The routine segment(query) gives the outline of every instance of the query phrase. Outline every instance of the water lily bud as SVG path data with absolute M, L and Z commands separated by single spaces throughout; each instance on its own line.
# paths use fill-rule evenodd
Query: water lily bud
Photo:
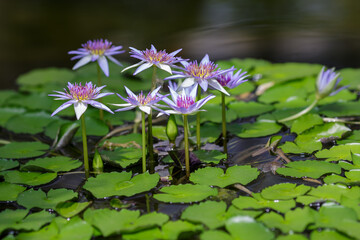
M 341 81 L 341 78 L 339 78 L 340 73 L 335 73 L 334 68 L 325 70 L 324 66 L 318 76 L 316 84 L 316 98 L 318 99 L 322 99 L 330 95 L 330 96 L 334 95 L 340 91 L 341 90 L 345 88 L 345 87 L 340 88 L 336 90 L 335 89 L 340 81 Z
M 170 115 L 167 124 L 166 129 L 166 133 L 168 138 L 171 143 L 175 143 L 175 140 L 178 135 L 178 130 L 176 122 L 175 117 L 174 115 Z
M 97 149 L 95 149 L 95 153 L 92 164 L 94 173 L 97 174 L 99 174 L 103 172 L 103 162 L 100 154 L 99 153 Z

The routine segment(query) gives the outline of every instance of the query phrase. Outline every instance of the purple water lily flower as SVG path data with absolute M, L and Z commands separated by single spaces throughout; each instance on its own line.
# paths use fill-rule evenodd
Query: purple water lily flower
M 115 106 L 125 107 L 115 110 L 115 112 L 130 110 L 139 107 L 140 110 L 148 114 L 150 114 L 151 110 L 151 108 L 168 115 L 165 111 L 157 107 L 165 107 L 157 103 L 162 100 L 169 95 L 159 96 L 157 94 L 161 87 L 156 88 L 156 89 L 151 92 L 149 92 L 147 96 L 145 96 L 142 91 L 139 95 L 136 95 L 129 89 L 125 86 L 124 86 L 128 96 L 127 98 L 122 97 L 120 94 L 116 94 L 127 103 L 123 104 L 112 104 Z
M 244 75 L 248 72 L 240 72 L 242 71 L 241 69 L 236 73 L 234 75 L 234 70 L 230 72 L 225 73 L 217 76 L 216 79 L 220 84 L 221 86 L 226 87 L 230 89 L 232 89 L 245 82 L 249 80 L 246 79 L 244 79 L 250 75 Z
M 161 99 L 170 107 L 174 110 L 167 110 L 165 111 L 169 114 L 178 114 L 189 115 L 197 113 L 199 111 L 205 111 L 199 109 L 208 101 L 215 97 L 214 95 L 209 95 L 202 99 L 197 102 L 196 103 L 196 98 L 198 85 L 196 84 L 186 90 L 186 92 L 184 88 L 180 93 L 178 93 L 173 89 L 169 86 L 170 93 L 172 98 L 172 100 L 165 98 Z
M 184 72 L 176 72 L 177 74 L 166 78 L 163 80 L 167 80 L 181 78 L 185 78 L 184 82 L 180 85 L 184 88 L 190 87 L 195 84 L 199 84 L 201 88 L 205 91 L 207 91 L 209 84 L 213 88 L 222 92 L 227 95 L 230 95 L 227 92 L 216 79 L 218 76 L 234 70 L 233 68 L 228 69 L 224 70 L 220 70 L 217 65 L 209 60 L 209 55 L 208 57 L 207 53 L 201 61 L 199 65 L 197 61 L 190 62 L 182 61 L 180 62 L 184 67 Z
M 100 67 L 104 73 L 108 78 L 109 74 L 109 69 L 107 59 L 111 60 L 111 61 L 120 66 L 122 66 L 120 62 L 111 56 L 125 52 L 124 50 L 120 50 L 123 46 L 115 46 L 111 44 L 113 43 L 107 40 L 100 39 L 91 41 L 90 39 L 87 43 L 81 45 L 83 47 L 73 51 L 69 51 L 68 54 L 77 54 L 70 60 L 81 59 L 74 65 L 73 70 L 77 69 L 85 65 L 91 61 L 92 62 L 97 61 Z
M 169 54 L 164 50 L 160 51 L 156 51 L 158 50 L 152 45 L 151 44 L 151 48 L 143 51 L 138 50 L 132 47 L 130 47 L 131 51 L 130 52 L 130 56 L 138 59 L 142 61 L 138 63 L 130 66 L 122 70 L 122 72 L 127 70 L 131 68 L 139 66 L 136 70 L 133 75 L 135 75 L 144 70 L 149 68 L 154 65 L 163 70 L 169 72 L 171 75 L 172 73 L 171 67 L 174 67 L 176 63 L 177 63 L 184 60 L 178 57 L 174 56 L 182 50 L 183 49 L 179 49 Z
M 328 69 L 325 72 L 325 67 L 323 67 L 318 76 L 316 84 L 316 95 L 318 99 L 321 99 L 327 96 L 332 96 L 336 94 L 343 89 L 347 87 L 347 86 L 342 87 L 336 90 L 335 89 L 340 81 L 343 79 L 339 78 L 340 73 L 336 73 L 334 68 Z
M 70 100 L 63 104 L 53 112 L 51 116 L 53 116 L 59 112 L 72 105 L 74 105 L 74 108 L 77 119 L 79 119 L 86 110 L 88 105 L 89 104 L 94 107 L 105 110 L 111 113 L 113 113 L 108 107 L 103 104 L 93 99 L 98 99 L 106 96 L 114 94 L 112 93 L 99 93 L 105 86 L 97 87 L 90 82 L 86 83 L 83 87 L 80 82 L 80 84 L 71 84 L 69 81 L 68 86 L 69 91 L 64 88 L 65 92 L 55 91 L 58 94 L 49 94 L 48 96 L 58 97 L 54 100 Z

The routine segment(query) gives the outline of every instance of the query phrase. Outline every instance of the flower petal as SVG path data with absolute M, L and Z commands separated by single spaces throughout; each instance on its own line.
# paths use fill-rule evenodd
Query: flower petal
M 106 57 L 114 63 L 120 66 L 122 66 L 122 65 L 118 60 L 113 57 L 109 55 Z
M 154 64 L 151 63 L 145 63 L 143 64 L 137 68 L 133 75 L 135 75 L 140 72 L 149 68 Z
M 208 87 L 208 81 L 206 80 L 202 80 L 198 81 L 198 83 L 200 86 L 204 91 L 205 93 L 207 91 Z
M 85 102 L 96 108 L 102 109 L 109 112 L 113 114 L 113 112 L 105 105 L 99 102 L 92 100 L 88 100 Z
M 51 115 L 52 116 L 53 116 L 59 112 L 63 110 L 73 104 L 74 104 L 75 101 L 73 100 L 69 100 L 71 101 L 66 102 L 56 109 Z
M 214 79 L 209 79 L 208 82 L 210 86 L 217 90 L 218 90 L 226 95 L 230 96 L 230 94 L 223 88 L 219 82 Z
M 125 86 L 124 87 L 129 97 L 131 97 L 135 99 L 137 99 L 137 97 L 130 89 Z
M 145 106 L 141 105 L 139 107 L 140 110 L 148 114 L 152 113 L 151 112 L 151 108 L 149 106 Z
M 123 72 L 131 68 L 136 67 L 142 64 L 143 63 L 145 62 L 143 61 L 140 62 L 125 68 L 120 72 Z
M 74 108 L 77 119 L 79 120 L 82 115 L 86 110 L 87 108 L 87 104 L 82 102 L 83 101 L 78 101 L 74 103 Z
M 208 54 L 207 53 L 201 61 L 200 64 L 205 64 L 209 62 L 210 62 Z
M 109 74 L 109 69 L 107 60 L 105 56 L 102 56 L 98 58 L 98 63 L 100 67 L 104 73 L 108 78 Z
M 130 110 L 135 108 L 137 106 L 132 106 L 134 105 L 128 107 L 122 108 L 115 110 L 115 112 L 124 111 Z
M 161 69 L 165 71 L 170 73 L 171 75 L 172 73 L 172 71 L 170 66 L 165 64 L 160 64 L 160 62 L 157 66 Z
M 182 74 L 177 74 L 175 75 L 174 75 L 164 78 L 164 80 L 170 80 L 180 78 L 185 78 L 186 76 Z
M 91 55 L 88 55 L 82 58 L 74 65 L 72 69 L 75 70 L 81 67 L 82 66 L 83 66 L 90 62 L 92 58 Z
M 182 84 L 181 85 L 182 88 L 186 88 L 191 86 L 195 84 L 195 79 L 193 78 L 186 78 Z

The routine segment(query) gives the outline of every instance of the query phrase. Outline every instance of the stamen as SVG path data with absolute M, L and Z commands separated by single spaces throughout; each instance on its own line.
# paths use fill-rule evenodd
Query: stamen
M 188 108 L 195 103 L 194 99 L 189 96 L 178 96 L 177 101 L 177 106 L 179 107 L 183 107 L 187 109 Z

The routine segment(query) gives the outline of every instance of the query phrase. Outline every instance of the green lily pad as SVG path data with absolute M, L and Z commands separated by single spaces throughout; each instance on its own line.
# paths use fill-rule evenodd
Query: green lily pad
M 76 159 L 71 159 L 70 157 L 60 156 L 55 156 L 57 157 L 52 157 L 40 158 L 33 160 L 29 161 L 25 164 L 20 167 L 21 171 L 28 171 L 47 172 L 62 172 L 69 171 L 76 168 L 80 167 L 82 164 L 82 162 Z
M 311 189 L 311 187 L 304 185 L 297 185 L 293 183 L 279 183 L 281 184 L 276 184 L 269 187 L 265 188 L 261 191 L 261 196 L 266 199 L 271 200 L 289 200 L 297 197 L 303 195 Z
M 340 202 L 342 196 L 347 196 L 351 195 L 355 196 L 359 196 L 359 194 L 355 195 L 355 191 L 359 191 L 359 189 L 355 188 L 350 189 L 343 185 L 337 184 L 324 184 L 324 185 L 316 187 L 317 188 L 312 188 L 310 192 L 307 193 L 308 196 L 316 197 L 318 201 L 322 201 L 326 200 Z M 299 200 L 299 196 L 297 200 L 298 202 Z
M 7 107 L 3 107 L 5 108 L 0 108 L 0 126 L 2 126 L 4 127 L 8 120 L 13 117 L 16 116 L 20 115 L 25 113 L 25 109 L 23 108 Z
M 203 112 L 201 112 L 201 121 L 202 123 L 208 121 L 215 123 L 222 123 L 222 118 L 221 109 L 222 109 L 221 105 L 211 104 L 206 104 L 202 109 L 207 110 Z M 226 121 L 229 122 L 230 122 L 236 119 L 237 118 L 237 114 L 236 113 L 233 109 L 229 108 L 226 112 Z
M 310 239 L 313 240 L 350 240 L 353 238 L 349 238 L 338 232 L 334 230 L 326 229 L 321 230 L 323 231 L 316 230 L 312 231 L 310 235 Z
M 101 198 L 113 196 L 132 196 L 136 194 L 150 190 L 156 186 L 159 180 L 159 174 L 149 174 L 148 172 L 130 177 L 132 176 L 131 172 L 120 172 L 122 173 L 114 172 L 109 173 L 104 173 L 99 175 L 95 177 L 90 177 L 85 184 L 83 188 L 89 191 L 97 198 Z
M 6 105 L 6 101 L 10 98 L 17 95 L 17 92 L 13 90 L 0 90 L 0 106 L 2 106 Z
M 107 134 L 109 130 L 108 126 L 102 121 L 101 120 L 96 118 L 90 117 L 85 116 L 85 118 L 86 132 L 88 136 L 103 136 Z M 81 127 L 77 132 L 75 136 L 80 137 L 81 137 Z
M 6 182 L 19 184 L 23 184 L 31 186 L 36 186 L 48 183 L 52 181 L 57 177 L 57 173 L 50 173 L 30 172 L 23 172 L 12 170 L 14 171 L 7 171 L 2 173 Z
M 245 235 L 247 240 L 248 239 L 260 239 L 265 240 L 269 239 L 269 240 L 274 238 L 274 233 L 272 232 L 263 225 L 261 223 L 254 221 L 256 220 L 251 217 L 247 216 L 237 216 L 227 220 L 226 224 L 226 228 L 230 234 L 233 238 L 234 239 L 239 239 L 244 238 Z
M 226 154 L 223 153 L 219 151 L 215 150 L 209 151 L 201 150 L 193 151 L 193 153 L 198 157 L 200 161 L 207 163 L 219 163 L 221 160 L 226 159 Z
M 350 162 L 346 161 L 339 161 L 339 163 L 338 163 L 341 167 L 342 168 L 346 170 L 360 169 L 360 154 L 352 154 L 352 165 Z
M 360 130 L 353 130 L 349 136 L 343 139 L 339 140 L 337 140 L 337 143 L 340 144 L 355 143 L 359 143 L 360 141 Z
M 39 85 L 45 85 L 50 83 L 54 83 L 65 84 L 70 81 L 75 77 L 74 72 L 68 69 L 54 68 L 45 68 L 43 69 L 36 69 L 24 74 L 20 75 L 17 80 L 16 80 L 19 85 L 34 86 Z
M 160 191 L 163 193 L 156 194 L 155 193 L 154 198 L 158 200 L 158 201 L 174 203 L 183 203 L 196 202 L 201 201 L 211 196 L 215 196 L 219 192 L 215 189 L 205 185 L 179 184 L 181 185 L 173 185 L 161 188 Z
M 132 211 L 125 209 L 119 211 L 107 209 L 95 209 L 97 210 L 88 209 L 84 214 L 84 220 L 100 230 L 100 231 L 104 237 L 108 236 L 115 233 L 130 232 L 136 231 L 154 226 L 160 226 L 167 222 L 169 218 L 166 214 L 158 213 L 154 212 L 140 216 L 140 211 Z
M 201 141 L 202 143 L 213 142 L 218 138 L 222 131 L 218 124 L 216 124 L 209 122 L 207 122 L 201 126 Z M 190 127 L 190 131 L 191 129 L 193 130 L 192 133 L 193 137 L 190 137 L 191 140 L 192 138 L 195 143 L 196 139 L 196 133 L 195 135 L 196 128 L 194 127 L 195 128 Z M 179 123 L 178 120 L 177 122 Z M 190 115 L 189 117 L 191 117 Z
M 274 212 L 266 213 L 260 216 L 258 220 L 262 222 L 270 228 L 275 228 L 280 229 L 283 233 L 296 232 L 303 232 L 307 226 L 315 221 L 315 216 L 316 212 L 308 207 L 303 208 L 296 208 L 295 210 L 287 212 L 284 217 Z
M 225 174 L 223 169 L 214 167 L 206 167 L 198 170 L 194 172 L 190 175 L 190 181 L 191 181 L 197 184 L 209 185 L 214 186 L 218 186 L 223 188 L 230 185 L 237 183 L 241 183 L 241 184 L 245 185 L 257 178 L 259 171 L 255 168 L 250 167 L 252 166 L 232 166 L 227 169 Z
M 0 233 L 9 228 L 10 228 L 18 222 L 19 222 L 27 215 L 29 211 L 28 210 L 20 209 L 15 210 L 7 209 L 3 210 L 5 211 L 0 212 Z
M 323 121 L 321 117 L 317 114 L 306 114 L 295 120 L 294 121 L 291 127 L 291 132 L 297 133 L 298 135 L 306 130 L 307 130 L 315 126 L 315 125 L 319 125 L 323 124 Z
M 142 144 L 142 135 L 137 133 L 130 133 L 132 134 L 123 135 L 110 138 L 105 141 L 107 141 L 111 143 L 125 144 L 129 144 L 129 146 L 133 146 L 131 144 L 131 142 L 134 142 L 140 145 Z M 116 148 L 116 146 L 112 146 L 115 148 Z
M 141 240 L 145 239 L 148 240 L 154 240 L 163 239 L 164 237 L 161 231 L 158 227 L 154 227 L 154 228 L 147 229 L 131 233 L 126 233 L 122 234 L 122 239 L 127 240 Z
M 357 221 L 357 215 L 355 211 L 350 208 L 335 204 L 336 203 L 326 203 L 321 206 L 321 207 L 316 218 L 316 227 L 320 227 L 337 228 L 344 220 Z
M 355 116 L 359 116 L 360 112 L 357 110 L 360 109 L 360 101 L 355 101 L 357 102 L 338 102 L 321 106 L 319 110 L 319 113 L 323 114 L 328 117 L 338 117 Z
M 288 235 L 282 235 L 277 237 L 276 240 L 308 240 L 308 238 L 300 234 L 294 234 L 292 233 Z
M 196 225 L 186 221 L 178 220 L 176 221 L 169 221 L 163 225 L 161 230 L 162 230 L 163 239 L 178 239 L 179 235 L 183 236 L 185 233 L 190 237 L 196 232 L 203 230 L 203 229 L 202 225 Z
M 223 69 L 227 69 L 232 67 L 233 66 L 238 69 L 241 69 L 245 71 L 251 71 L 256 67 L 262 66 L 271 65 L 271 63 L 265 60 L 260 59 L 248 58 L 241 59 L 237 58 L 233 58 L 229 60 L 224 60 L 216 61 L 216 64 L 218 64 L 219 68 Z
M 286 102 L 292 99 L 297 98 L 304 99 L 307 97 L 307 93 L 306 89 L 302 88 L 294 88 L 293 86 L 285 85 L 281 85 L 279 86 L 275 86 L 267 90 L 266 92 L 259 96 L 258 101 L 268 104 L 276 102 Z
M 263 209 L 270 208 L 283 213 L 288 211 L 292 208 L 296 206 L 296 204 L 294 200 L 268 200 L 261 197 L 260 193 L 256 193 L 252 195 L 254 196 L 253 197 L 241 196 L 233 200 L 232 203 L 234 206 L 240 209 Z
M 349 102 L 357 99 L 357 94 L 349 91 L 348 89 L 344 89 L 332 96 L 329 96 L 320 100 L 318 104 L 319 106 L 339 102 Z M 314 100 L 316 96 L 315 97 L 315 92 L 313 95 L 308 98 Z
M 57 213 L 66 218 L 70 218 L 76 215 L 81 212 L 88 207 L 91 203 L 92 202 L 75 202 L 68 201 L 64 202 L 60 202 L 59 204 L 57 204 L 55 209 Z
M 20 229 L 27 230 L 35 230 L 35 231 L 39 229 L 44 225 L 50 222 L 54 217 L 55 219 L 55 215 L 50 213 L 47 211 L 44 210 L 36 213 L 33 213 L 27 216 L 19 222 L 18 222 L 10 227 L 17 230 L 22 230 Z
M 225 240 L 233 240 L 234 238 L 227 233 L 223 231 L 217 230 L 208 230 L 210 231 L 205 231 L 200 235 L 200 239 L 203 240 L 220 240 L 218 239 Z
M 152 129 L 153 136 L 161 140 L 168 140 L 168 138 L 166 134 L 166 127 L 164 126 L 153 126 Z
M 271 111 L 275 108 L 271 105 L 270 105 L 254 102 L 246 102 L 240 101 L 242 102 L 234 102 L 229 104 L 228 107 L 231 110 L 235 111 L 238 117 L 241 118 L 253 116 L 256 116 Z M 219 109 L 221 109 L 220 106 Z M 218 115 L 221 116 L 221 114 Z
M 103 160 L 108 162 L 114 165 L 119 166 L 123 168 L 125 168 L 131 165 L 136 163 L 140 160 L 142 155 L 142 151 L 140 149 L 134 148 L 120 148 L 120 147 L 112 151 L 103 151 L 100 153 L 102 157 Z
M 20 186 L 18 185 L 5 182 L 0 182 L 0 201 L 16 201 L 18 195 L 26 189 L 26 187 Z
M 358 80 L 360 79 L 360 69 L 346 68 L 340 70 L 341 75 L 342 79 L 339 84 L 343 86 L 348 86 L 349 89 L 356 90 L 360 90 L 360 84 Z
M 327 162 L 328 161 L 351 160 L 352 158 L 351 153 L 360 153 L 360 143 L 350 143 L 348 144 L 333 146 L 333 147 L 329 149 L 325 149 L 318 152 L 314 155 L 318 158 L 327 158 Z
M 335 173 L 340 174 L 341 172 L 341 168 L 339 165 L 332 163 L 316 160 L 308 160 L 304 161 L 301 161 L 291 162 L 285 165 L 285 168 L 278 168 L 276 171 L 277 173 L 282 175 L 300 178 L 304 177 L 317 178 L 321 177 L 322 175 L 330 173 Z
M 77 197 L 77 193 L 73 192 L 72 190 L 62 189 L 51 189 L 47 194 L 40 189 L 38 190 L 30 189 L 20 194 L 19 195 L 17 201 L 19 205 L 23 206 L 30 209 L 34 207 L 37 207 L 45 209 L 55 209 L 56 205 L 61 202 L 67 201 L 76 197 Z
M 45 154 L 45 151 L 49 149 L 49 146 L 45 144 L 38 142 L 13 142 L 4 146 L 0 147 L 0 158 L 7 158 L 14 159 L 27 158 L 36 157 Z
M 251 138 L 267 136 L 278 132 L 281 130 L 282 126 L 278 124 L 274 121 L 268 120 L 261 120 L 254 123 L 246 123 L 239 125 L 237 125 L 233 124 L 228 127 L 228 131 L 232 132 L 233 133 L 242 138 Z
M 340 176 L 335 174 L 328 176 L 324 178 L 324 182 L 328 184 L 335 183 L 343 183 L 348 185 L 359 184 L 360 182 L 360 169 L 354 169 L 347 172 L 345 172 L 345 177 Z
M 6 103 L 7 105 L 23 107 L 30 110 L 40 110 L 51 111 L 51 107 L 53 103 L 53 99 L 50 97 L 44 92 L 39 93 L 23 95 L 25 94 L 18 94 L 7 100 Z
M 3 171 L 14 168 L 18 166 L 19 166 L 19 162 L 11 160 L 5 159 L 0 159 L 0 171 Z

